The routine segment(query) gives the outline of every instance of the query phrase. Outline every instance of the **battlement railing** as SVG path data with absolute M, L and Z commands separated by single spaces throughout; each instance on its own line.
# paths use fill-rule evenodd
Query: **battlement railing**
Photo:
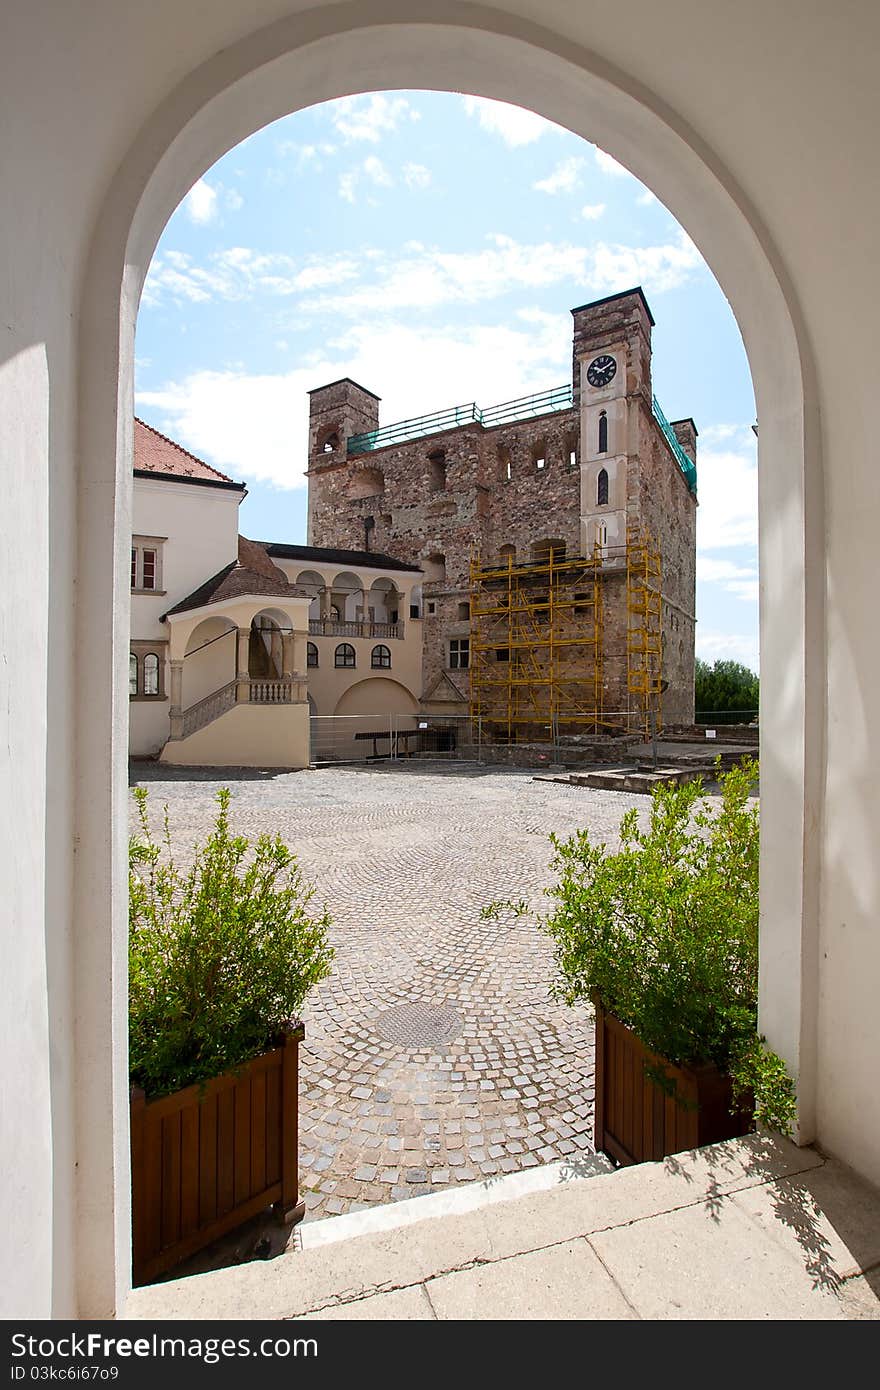
M 487 428 L 556 411 L 570 409 L 573 405 L 571 386 L 564 385 L 481 410 L 474 401 L 445 410 L 403 421 L 371 431 L 353 435 L 347 441 L 348 455 L 357 455 L 414 439 L 476 423 Z

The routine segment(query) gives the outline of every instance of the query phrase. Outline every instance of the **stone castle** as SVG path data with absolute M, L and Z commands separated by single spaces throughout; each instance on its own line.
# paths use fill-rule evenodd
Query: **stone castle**
M 422 568 L 423 584 L 400 619 L 423 623 L 423 708 L 430 713 L 480 714 L 489 735 L 509 741 L 541 739 L 550 727 L 560 734 L 607 733 L 693 723 L 695 598 L 696 428 L 691 418 L 668 423 L 652 393 L 651 369 L 653 316 L 640 287 L 574 309 L 572 384 L 481 411 L 474 403 L 380 428 L 379 398 L 347 377 L 310 392 L 308 544 L 378 552 Z

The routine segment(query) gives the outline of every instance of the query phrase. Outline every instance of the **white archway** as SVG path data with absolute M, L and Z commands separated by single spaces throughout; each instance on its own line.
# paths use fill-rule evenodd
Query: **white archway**
M 762 707 L 764 842 L 762 993 L 763 1025 L 773 1043 L 800 1071 L 802 1134 L 809 1139 L 813 1130 L 818 859 L 807 852 L 807 829 L 821 815 L 824 712 L 824 592 L 818 576 L 807 583 L 807 555 L 822 548 L 823 507 L 818 420 L 804 405 L 815 369 L 781 255 L 733 177 L 698 131 L 601 56 L 508 13 L 465 4 L 364 0 L 300 13 L 233 42 L 186 77 L 147 118 L 97 210 L 80 312 L 79 451 L 81 494 L 92 499 L 78 539 L 78 645 L 95 652 L 74 693 L 82 797 L 93 810 L 81 828 L 75 875 L 76 978 L 83 993 L 100 980 L 111 984 L 76 1012 L 79 1299 L 81 1315 L 101 1316 L 118 1306 L 128 1280 L 127 1083 L 124 1040 L 125 988 L 126 704 L 123 683 L 128 647 L 128 597 L 118 557 L 130 537 L 134 325 L 139 294 L 158 234 L 188 188 L 219 156 L 261 125 L 304 106 L 349 93 L 412 86 L 463 91 L 527 105 L 610 151 L 663 200 L 698 244 L 734 309 L 749 355 L 761 424 Z M 95 648 L 92 627 L 95 612 L 112 612 L 112 640 Z M 110 742 L 111 758 L 92 756 Z

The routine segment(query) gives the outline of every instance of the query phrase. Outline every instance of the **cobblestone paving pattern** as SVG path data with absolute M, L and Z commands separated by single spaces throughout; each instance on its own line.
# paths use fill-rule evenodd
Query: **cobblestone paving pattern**
M 534 780 L 528 771 L 428 767 L 336 768 L 276 774 L 232 770 L 219 773 L 134 764 L 134 781 L 150 787 L 151 819 L 158 827 L 164 802 L 169 804 L 173 838 L 183 855 L 210 827 L 217 787 L 232 786 L 231 824 L 236 833 L 278 832 L 292 848 L 333 918 L 334 972 L 310 997 L 305 1008 L 306 1040 L 301 1052 L 301 1181 L 309 1219 L 337 1214 L 592 1152 L 593 1044 L 590 1011 L 557 1003 L 549 995 L 554 968 L 549 941 L 536 926 L 534 913 L 481 920 L 480 909 L 493 900 L 527 901 L 532 909 L 547 908 L 551 829 L 566 835 L 582 825 L 613 845 L 621 814 L 631 805 L 646 809 L 647 798 Z

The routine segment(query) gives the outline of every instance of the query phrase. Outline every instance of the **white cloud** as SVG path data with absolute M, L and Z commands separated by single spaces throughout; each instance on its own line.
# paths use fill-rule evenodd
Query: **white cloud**
M 532 112 L 510 104 L 480 97 L 464 96 L 463 101 L 465 112 L 470 116 L 476 116 L 482 129 L 499 136 L 509 147 L 517 147 L 533 143 L 548 131 L 558 129 L 554 124 Z
M 584 205 L 581 210 L 581 215 L 583 219 L 590 221 L 598 220 L 603 215 L 606 210 L 606 204 L 600 203 L 598 204 Z
M 475 303 L 500 296 L 516 288 L 541 288 L 564 282 L 579 286 L 578 293 L 600 295 L 641 283 L 648 293 L 668 290 L 684 283 L 705 264 L 693 244 L 681 233 L 676 243 L 650 247 L 634 247 L 603 243 L 587 246 L 558 243 L 522 244 L 500 233 L 486 239 L 489 244 L 474 251 L 445 252 L 433 247 L 403 255 L 379 255 L 373 262 L 374 275 L 339 296 L 329 296 L 309 301 L 305 306 L 309 311 L 354 315 L 414 307 L 429 308 L 452 303 Z
M 344 200 L 354 204 L 356 200 L 355 191 L 357 180 L 357 175 L 356 171 L 349 171 L 340 175 L 338 185 L 338 192 L 340 197 Z
M 369 156 L 364 160 L 363 169 L 366 176 L 375 184 L 381 186 L 391 186 L 393 182 L 392 177 L 380 159 L 376 156 Z
M 224 204 L 227 209 L 231 211 L 238 211 L 244 204 L 244 199 L 237 189 L 227 189 L 224 194 Z
M 682 232 L 674 243 L 643 247 L 601 242 L 589 245 L 562 243 L 521 243 L 497 233 L 475 250 L 450 252 L 409 242 L 400 251 L 366 248 L 357 257 L 336 253 L 299 260 L 279 253 L 262 253 L 252 248 L 234 247 L 210 254 L 202 264 L 186 253 L 170 250 L 154 257 L 144 290 L 144 304 L 154 306 L 169 298 L 179 303 L 245 299 L 261 293 L 284 297 L 347 285 L 346 292 L 319 294 L 304 301 L 305 311 L 356 316 L 413 307 L 434 308 L 447 304 L 475 304 L 521 288 L 536 289 L 566 282 L 581 296 L 608 294 L 640 282 L 649 295 L 684 285 L 705 265 L 693 244 Z M 359 168 L 341 176 L 339 195 L 354 205 L 359 180 L 386 187 L 393 177 L 381 161 L 372 155 Z
M 709 556 L 701 553 L 697 558 L 697 582 L 719 582 L 746 579 L 754 577 L 756 573 L 753 567 L 738 565 L 732 561 Z
M 251 375 L 241 370 L 196 372 L 159 390 L 137 392 L 138 409 L 149 408 L 158 427 L 228 473 L 287 489 L 303 487 L 308 423 L 308 390 L 348 374 L 382 396 L 382 421 L 386 423 L 476 399 L 483 406 L 499 403 L 566 380 L 570 369 L 570 336 L 567 324 L 548 314 L 544 324 L 534 321 L 522 329 L 505 326 L 444 327 L 433 330 L 388 321 L 361 325 L 328 342 L 309 364 L 286 373 Z
M 425 189 L 431 184 L 432 178 L 431 172 L 426 166 L 412 162 L 408 162 L 403 167 L 402 173 L 406 186 L 410 189 Z
M 285 297 L 343 284 L 359 274 L 359 263 L 343 254 L 307 257 L 300 261 L 282 254 L 264 254 L 247 247 L 231 247 L 211 255 L 206 264 L 200 265 L 187 253 L 171 250 L 155 257 L 150 267 L 143 293 L 143 304 L 153 307 L 169 299 L 179 303 L 195 303 L 213 300 L 240 301 L 261 293 Z
M 697 542 L 701 553 L 741 546 L 756 547 L 758 537 L 758 486 L 755 450 L 745 444 L 737 451 L 701 448 L 698 453 L 698 473 L 699 505 L 697 516 Z
M 703 630 L 698 623 L 696 631 L 696 655 L 711 664 L 718 660 L 733 660 L 741 663 L 757 673 L 759 667 L 759 658 L 758 637 L 756 633 L 729 633 L 712 630 Z
M 420 115 L 403 96 L 390 96 L 380 92 L 343 98 L 327 104 L 326 111 L 335 129 L 346 142 L 365 141 L 376 143 L 385 135 L 395 131 L 403 119 L 418 120 Z
M 629 178 L 633 177 L 629 171 L 611 156 L 599 148 L 595 146 L 595 160 L 598 167 L 603 173 L 620 178 Z
M 183 200 L 184 209 L 192 222 L 201 225 L 209 223 L 216 217 L 218 209 L 218 198 L 217 189 L 207 183 L 205 179 L 200 178 Z
M 547 177 L 534 183 L 533 189 L 552 195 L 571 192 L 576 188 L 584 161 L 582 157 L 573 156 L 560 162 Z

